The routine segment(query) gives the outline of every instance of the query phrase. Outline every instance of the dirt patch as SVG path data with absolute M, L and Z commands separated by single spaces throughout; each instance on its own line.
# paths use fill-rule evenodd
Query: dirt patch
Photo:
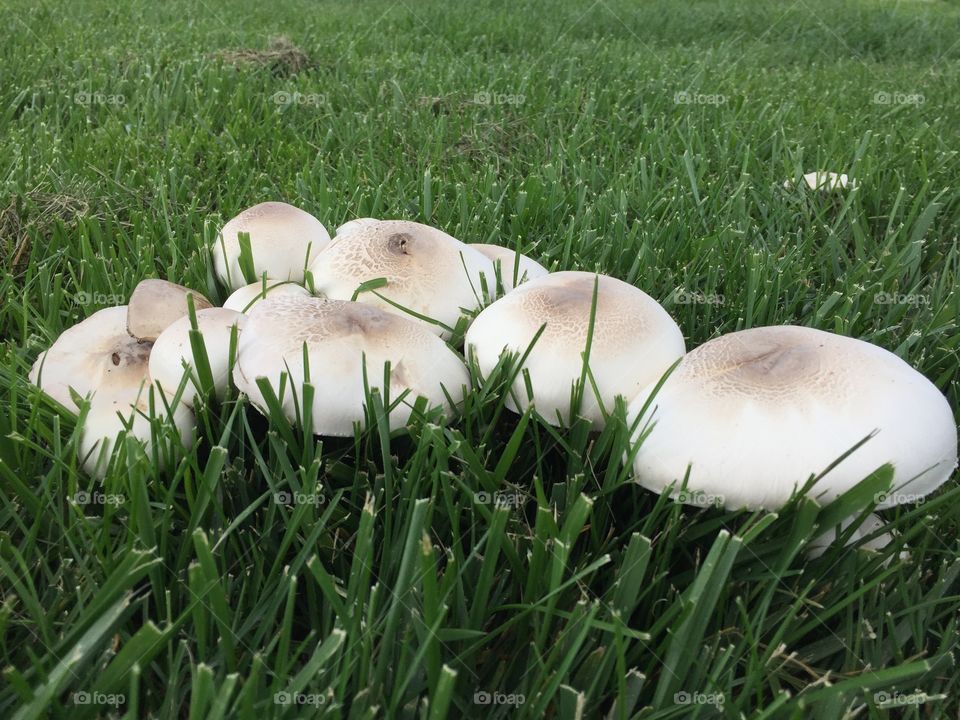
M 31 237 L 48 237 L 57 223 L 72 224 L 81 216 L 89 216 L 91 209 L 90 201 L 82 194 L 51 192 L 40 189 L 35 189 L 0 200 L 0 259 L 3 267 L 13 272 L 20 270 L 26 265 L 29 255 Z
M 269 67 L 272 73 L 278 75 L 293 75 L 311 67 L 313 62 L 308 54 L 284 36 L 279 36 L 271 39 L 266 48 L 260 49 L 245 48 L 220 50 L 212 55 L 218 59 L 233 65 L 252 65 L 264 67 Z

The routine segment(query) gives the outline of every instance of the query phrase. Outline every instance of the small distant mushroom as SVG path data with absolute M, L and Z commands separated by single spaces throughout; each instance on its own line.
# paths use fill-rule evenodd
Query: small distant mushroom
M 188 314 L 188 296 L 192 294 L 195 310 L 213 307 L 211 302 L 206 297 L 194 290 L 162 279 L 146 279 L 138 283 L 131 296 L 128 306 L 127 331 L 139 341 L 154 341 L 166 327 L 179 318 Z
M 811 190 L 818 190 L 824 192 L 831 192 L 848 189 L 848 185 L 851 189 L 856 189 L 856 182 L 851 183 L 847 174 L 839 174 L 834 172 L 820 171 L 803 174 L 802 179 L 806 186 Z M 784 187 L 789 190 L 795 188 L 795 183 L 791 180 L 784 181 Z
M 188 407 L 180 403 L 173 404 L 167 399 L 165 403 L 161 392 L 149 384 L 145 384 L 140 387 L 99 393 L 93 397 L 81 431 L 78 454 L 82 466 L 89 475 L 102 479 L 108 470 L 110 458 L 118 439 L 123 436 L 136 438 L 146 453 L 150 454 L 154 437 L 154 423 L 158 421 L 157 431 L 161 437 L 170 430 L 175 430 L 180 442 L 163 448 L 159 455 L 161 462 L 175 458 L 181 450 L 192 445 L 195 435 L 195 419 Z
M 571 424 L 571 388 L 582 378 L 595 288 L 596 308 L 588 365 L 598 392 L 588 377 L 582 391 L 582 402 L 579 413 L 598 428 L 604 424 L 604 411 L 612 412 L 617 395 L 631 400 L 644 386 L 659 379 L 686 350 L 680 328 L 658 303 L 638 288 L 612 277 L 586 272 L 565 271 L 551 274 L 525 283 L 481 311 L 466 334 L 467 353 L 475 358 L 481 373 L 488 376 L 505 352 L 524 355 L 542 326 L 543 332 L 523 363 L 530 376 L 536 410 L 551 424 L 563 426 Z M 524 377 L 519 373 L 506 404 L 517 413 L 529 405 Z
M 140 342 L 127 332 L 128 307 L 124 305 L 102 309 L 62 333 L 48 350 L 38 357 L 29 374 L 30 381 L 41 388 L 43 392 L 75 413 L 80 409 L 71 399 L 70 388 L 82 397 L 88 397 L 103 387 L 138 387 L 147 376 L 147 361 L 153 343 L 149 341 Z
M 637 483 L 658 493 L 671 486 L 675 496 L 690 467 L 684 501 L 696 505 L 720 504 L 727 508 L 778 509 L 813 476 L 819 474 L 872 433 L 876 434 L 824 475 L 810 491 L 812 497 L 828 503 L 886 463 L 894 465 L 893 489 L 877 503 L 882 508 L 925 496 L 947 481 L 957 464 L 957 431 L 948 401 L 932 383 L 895 355 L 870 343 L 806 327 L 778 326 L 754 328 L 716 337 L 687 354 L 651 401 L 637 428 L 634 442 L 642 431 L 650 430 L 638 448 L 633 467 Z M 637 418 L 654 389 L 648 386 L 630 403 L 630 418 Z
M 233 374 L 235 385 L 265 414 L 268 405 L 256 381 L 264 377 L 280 401 L 288 421 L 298 421 L 298 406 L 303 414 L 302 387 L 305 381 L 304 345 L 308 356 L 310 381 L 315 388 L 313 405 L 305 410 L 311 414 L 313 432 L 319 435 L 352 436 L 355 423 L 363 426 L 365 419 L 364 367 L 368 386 L 384 392 L 384 368 L 390 362 L 389 403 L 395 403 L 403 393 L 407 393 L 391 412 L 391 425 L 395 427 L 408 422 L 416 398 L 425 397 L 428 407 L 442 407 L 450 415 L 456 410 L 450 403 L 459 404 L 471 379 L 460 358 L 441 340 L 420 323 L 359 303 L 277 295 L 255 305 L 241 334 L 238 358 Z
M 228 309 L 246 313 L 259 301 L 269 296 L 282 295 L 289 295 L 310 296 L 309 291 L 302 286 L 290 281 L 276 281 L 265 279 L 245 286 L 233 292 L 224 303 L 223 307 Z
M 504 291 L 508 292 L 524 282 L 548 275 L 549 271 L 534 260 L 512 249 L 497 245 L 489 244 L 474 243 L 469 245 L 483 254 L 497 265 L 500 269 L 500 277 Z
M 338 235 L 316 258 L 311 268 L 315 292 L 330 299 L 353 300 L 413 319 L 424 322 L 435 334 L 448 337 L 462 315 L 477 310 L 485 300 L 484 286 L 491 294 L 495 288 L 494 264 L 480 252 L 439 230 L 419 223 L 397 220 L 368 221 L 364 220 L 344 235 Z M 384 285 L 363 290 L 364 283 L 383 279 Z
M 245 210 L 225 224 L 212 249 L 215 271 L 221 282 L 232 290 L 236 290 L 263 276 L 278 280 L 291 280 L 301 284 L 304 280 L 304 273 L 318 254 L 330 241 L 330 236 L 320 221 L 305 211 L 283 202 L 264 202 Z M 249 234 L 252 263 L 253 278 L 246 279 L 240 264 L 241 252 L 240 233 Z
M 152 380 L 169 394 L 173 394 L 178 388 L 187 368 L 191 370 L 190 378 L 183 391 L 180 401 L 192 406 L 198 390 L 196 373 L 192 372 L 195 366 L 190 334 L 192 326 L 188 315 L 169 325 L 155 342 L 149 357 L 149 372 Z M 239 312 L 225 308 L 210 308 L 196 312 L 197 328 L 202 337 L 214 384 L 215 395 L 221 400 L 225 397 L 230 375 L 230 344 L 234 327 L 241 330 L 247 317 Z

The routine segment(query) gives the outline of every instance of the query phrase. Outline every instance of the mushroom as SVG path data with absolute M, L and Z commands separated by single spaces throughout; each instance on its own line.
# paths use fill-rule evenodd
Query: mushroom
M 845 545 L 851 545 L 859 543 L 863 539 L 874 534 L 886 525 L 883 519 L 875 513 L 869 513 L 853 531 Z M 832 527 L 814 539 L 807 545 L 807 555 L 811 558 L 821 557 L 826 551 L 838 538 L 838 533 L 836 527 Z M 863 549 L 878 552 L 894 541 L 897 533 L 892 530 L 880 533 L 859 545 Z M 851 517 L 841 522 L 840 527 L 841 534 L 847 531 L 850 526 L 856 519 Z M 900 554 L 900 559 L 905 560 L 909 559 L 909 553 L 903 550 Z
M 947 481 L 957 464 L 957 431 L 949 404 L 934 385 L 897 356 L 870 343 L 806 327 L 776 326 L 754 328 L 717 337 L 688 353 L 652 399 L 653 386 L 644 389 L 630 405 L 630 418 L 639 418 L 633 441 L 650 432 L 639 445 L 633 465 L 636 481 L 657 493 L 672 486 L 675 495 L 689 470 L 684 501 L 697 505 L 720 504 L 728 508 L 779 508 L 813 476 L 829 471 L 810 489 L 810 495 L 828 503 L 886 463 L 894 465 L 893 491 L 877 499 L 880 508 L 923 497 Z M 829 466 L 871 434 L 876 434 L 833 467 Z
M 523 357 L 542 326 L 544 331 L 527 355 L 523 368 L 529 372 L 536 410 L 551 424 L 565 426 L 572 423 L 571 389 L 584 375 L 584 353 L 587 347 L 595 287 L 596 306 L 588 366 L 597 390 L 587 376 L 579 413 L 599 429 L 618 395 L 631 399 L 646 385 L 659 379 L 685 351 L 681 330 L 666 311 L 646 293 L 616 278 L 592 273 L 567 271 L 554 273 L 525 283 L 481 311 L 466 334 L 466 345 L 483 375 L 489 375 L 506 350 Z M 517 413 L 529 405 L 524 377 L 519 372 L 506 405 Z
M 367 227 L 380 222 L 378 219 L 365 217 L 363 218 L 356 218 L 345 223 L 337 227 L 335 231 L 335 237 L 341 237 L 348 234 L 353 231 L 362 227 Z
M 247 312 L 260 300 L 268 296 L 281 295 L 291 295 L 310 296 L 309 292 L 302 286 L 290 281 L 274 281 L 265 279 L 240 288 L 233 292 L 224 303 L 222 307 L 239 312 Z
M 291 280 L 300 284 L 304 281 L 305 269 L 310 266 L 316 256 L 330 241 L 330 236 L 320 221 L 305 211 L 283 202 L 264 202 L 245 210 L 225 224 L 212 250 L 216 274 L 222 283 L 234 291 L 263 276 L 278 280 Z M 252 277 L 246 279 L 240 264 L 241 254 L 240 233 L 248 233 L 252 258 Z
M 392 425 L 407 423 L 417 397 L 425 398 L 429 407 L 441 407 L 452 414 L 451 401 L 459 405 L 470 382 L 468 372 L 459 357 L 423 324 L 359 303 L 290 296 L 273 296 L 259 303 L 252 309 L 240 338 L 238 358 L 233 373 L 235 384 L 266 415 L 269 406 L 256 380 L 265 377 L 289 421 L 296 422 L 303 411 L 302 387 L 306 379 L 304 356 L 308 358 L 310 383 L 316 388 L 310 413 L 313 433 L 320 435 L 351 436 L 355 424 L 365 424 L 365 381 L 371 389 L 378 388 L 390 404 L 397 403 L 391 412 Z M 389 362 L 391 371 L 386 394 L 384 386 L 385 364 Z
M 803 174 L 802 180 L 810 190 L 819 190 L 825 192 L 831 192 L 848 189 L 848 185 L 851 189 L 856 189 L 856 182 L 851 183 L 847 174 L 839 174 L 834 172 L 820 171 Z M 786 180 L 783 185 L 788 190 L 792 189 L 796 186 L 792 180 Z
M 161 463 L 173 459 L 180 450 L 179 444 L 186 448 L 192 445 L 195 434 L 195 419 L 189 408 L 179 402 L 171 408 L 168 401 L 157 388 L 145 383 L 139 387 L 131 387 L 109 391 L 102 391 L 93 397 L 81 430 L 78 452 L 81 465 L 88 474 L 101 479 L 105 476 L 115 446 L 120 436 L 135 437 L 146 453 L 150 453 L 154 438 L 165 437 L 168 430 L 175 430 L 180 442 L 158 449 Z M 157 422 L 156 433 L 153 427 Z
M 87 397 L 103 387 L 139 387 L 147 375 L 147 362 L 152 345 L 150 341 L 139 342 L 127 332 L 128 307 L 124 305 L 102 309 L 62 333 L 48 350 L 38 357 L 29 374 L 30 381 L 42 389 L 46 394 L 74 412 L 79 409 L 71 397 L 71 387 L 80 397 Z
M 127 311 L 127 329 L 130 335 L 141 341 L 154 341 L 166 327 L 179 318 L 188 314 L 188 296 L 193 295 L 194 306 L 196 310 L 212 307 L 212 303 L 203 295 L 189 288 L 161 279 L 146 279 L 138 283 L 131 295 Z
M 500 277 L 504 291 L 508 292 L 523 282 L 545 276 L 550 273 L 542 265 L 515 250 L 498 245 L 474 243 L 469 246 L 480 252 L 500 267 Z
M 494 264 L 480 252 L 439 230 L 419 223 L 397 220 L 380 220 L 356 225 L 345 235 L 338 235 L 317 257 L 311 268 L 315 292 L 330 299 L 353 300 L 424 322 L 435 334 L 448 338 L 463 313 L 477 310 L 485 300 L 484 288 L 493 291 L 495 284 Z M 386 283 L 365 289 L 362 284 L 381 279 Z
M 174 393 L 179 386 L 185 372 L 190 371 L 190 381 L 185 385 L 180 401 L 192 406 L 200 385 L 194 369 L 194 356 L 190 339 L 191 324 L 190 317 L 186 316 L 169 325 L 156 341 L 149 358 L 149 372 L 152 380 L 168 393 Z M 225 398 L 230 376 L 230 354 L 231 338 L 235 328 L 242 329 L 247 317 L 239 312 L 225 308 L 209 308 L 196 312 L 197 329 L 201 334 L 212 376 L 215 395 L 220 399 Z

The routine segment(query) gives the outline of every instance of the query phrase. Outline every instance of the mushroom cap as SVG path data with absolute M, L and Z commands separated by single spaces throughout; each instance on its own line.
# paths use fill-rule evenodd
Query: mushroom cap
M 474 243 L 469 246 L 476 249 L 496 264 L 500 265 L 501 280 L 504 290 L 508 292 L 524 282 L 548 275 L 549 271 L 534 260 L 510 248 L 491 244 Z
M 855 189 L 857 185 L 855 181 L 851 183 L 847 174 L 839 174 L 834 172 L 824 171 L 816 171 L 807 173 L 802 176 L 803 183 L 811 190 L 818 190 L 824 192 L 831 192 L 843 190 L 848 188 Z M 791 180 L 786 180 L 783 185 L 788 190 L 794 188 L 794 182 Z
M 80 396 L 85 397 L 100 390 L 110 393 L 130 388 L 139 388 L 147 376 L 149 355 L 152 347 L 151 341 L 139 342 L 127 332 L 128 307 L 124 305 L 101 309 L 62 333 L 50 348 L 38 357 L 29 374 L 29 380 L 51 397 L 75 413 L 78 409 L 70 395 L 71 386 Z
M 886 525 L 883 519 L 876 514 L 871 513 L 866 515 L 862 522 L 854 529 L 846 545 L 858 544 L 862 539 L 875 533 Z M 815 558 L 822 556 L 826 551 L 838 538 L 837 527 L 831 527 L 822 534 L 813 539 L 807 547 L 808 557 Z M 895 540 L 897 533 L 891 529 L 881 533 L 860 545 L 861 548 L 872 551 L 880 551 Z M 840 523 L 841 533 L 846 531 L 857 517 L 848 517 Z M 907 553 L 901 553 L 901 558 L 906 560 Z
M 161 279 L 146 279 L 138 283 L 130 298 L 127 313 L 127 332 L 138 340 L 154 341 L 166 327 L 179 318 L 188 314 L 187 295 L 193 295 L 195 309 L 199 310 L 212 307 L 212 303 L 204 296 L 195 290 Z
M 255 379 L 267 377 L 275 395 L 280 398 L 286 416 L 292 423 L 297 421 L 296 405 L 302 406 L 302 386 L 305 380 L 303 348 L 306 343 L 311 382 L 316 388 L 311 412 L 314 434 L 352 437 L 354 424 L 365 422 L 364 357 L 368 387 L 383 390 L 384 365 L 391 362 L 389 400 L 393 404 L 405 390 L 410 392 L 391 412 L 392 426 L 406 424 L 417 396 L 426 398 L 430 407 L 442 407 L 451 412 L 447 394 L 459 405 L 470 382 L 468 372 L 459 357 L 424 325 L 361 303 L 277 295 L 255 305 L 241 334 L 237 361 L 233 374 L 237 388 L 265 413 L 268 407 Z M 289 373 L 283 396 L 279 393 L 282 373 Z
M 138 388 L 128 388 L 114 392 L 97 394 L 93 397 L 81 431 L 78 449 L 78 457 L 84 470 L 92 476 L 102 479 L 106 473 L 114 447 L 119 436 L 125 432 L 139 441 L 146 452 L 150 453 L 153 437 L 151 417 L 176 430 L 183 447 L 191 447 L 195 436 L 195 418 L 189 408 L 181 403 L 169 407 L 169 397 L 165 405 L 160 391 L 147 383 Z M 160 452 L 161 460 L 172 457 L 171 450 Z M 154 406 L 151 416 L 151 401 Z M 172 449 L 179 452 L 179 446 Z
M 505 350 L 523 356 L 542 325 L 545 329 L 527 357 L 524 367 L 529 372 L 536 409 L 549 423 L 561 425 L 570 424 L 571 387 L 581 379 L 596 281 L 597 299 L 589 365 L 605 410 L 611 412 L 617 395 L 630 399 L 647 384 L 658 380 L 685 351 L 684 341 L 679 327 L 662 307 L 643 291 L 616 278 L 587 272 L 566 271 L 551 274 L 525 283 L 484 309 L 475 320 L 466 335 L 467 352 L 474 354 L 481 373 L 490 374 Z M 603 413 L 588 378 L 579 413 L 598 427 L 604 423 Z M 523 375 L 519 372 L 506 406 L 518 412 L 529 404 Z
M 265 275 L 272 279 L 303 282 L 305 268 L 309 267 L 318 253 L 330 242 L 330 236 L 320 221 L 305 211 L 283 202 L 264 202 L 246 209 L 225 224 L 212 249 L 215 271 L 221 282 L 232 290 L 236 290 L 248 284 L 239 265 L 240 251 L 239 233 L 249 233 L 254 272 L 258 278 Z
M 310 296 L 309 291 L 302 286 L 290 281 L 275 281 L 268 279 L 265 286 L 262 280 L 245 286 L 234 291 L 223 304 L 224 308 L 240 312 L 246 313 L 260 300 L 267 296 L 282 295 L 291 295 Z
M 239 312 L 225 308 L 209 308 L 196 312 L 197 327 L 202 336 L 214 383 L 214 390 L 217 398 L 224 399 L 228 387 L 230 374 L 230 343 L 233 326 L 242 329 L 247 317 Z M 149 372 L 151 379 L 169 394 L 175 393 L 185 373 L 184 362 L 193 367 L 194 358 L 190 340 L 191 325 L 189 316 L 184 316 L 166 328 L 154 344 L 149 359 Z M 193 375 L 184 388 L 180 401 L 192 406 L 198 390 Z
M 416 222 L 396 220 L 381 220 L 355 225 L 346 235 L 338 235 L 317 257 L 311 268 L 316 293 L 331 299 L 351 300 L 361 283 L 381 278 L 388 282 L 385 286 L 359 294 L 356 301 L 413 319 L 418 319 L 386 301 L 384 297 L 416 313 L 439 321 L 451 328 L 457 324 L 463 309 L 469 312 L 478 309 L 484 300 L 483 281 L 491 292 L 496 287 L 493 263 L 480 252 L 439 230 Z M 438 325 L 418 320 L 438 335 L 448 337 L 450 333 Z
M 651 419 L 655 423 L 639 448 L 633 466 L 638 483 L 658 493 L 675 482 L 678 491 L 690 464 L 686 494 L 691 505 L 722 504 L 728 508 L 780 508 L 791 494 L 874 431 L 878 432 L 812 487 L 810 494 L 828 501 L 845 492 L 886 462 L 894 466 L 893 492 L 879 499 L 881 508 L 892 506 L 909 497 L 922 497 L 946 481 L 957 464 L 957 431 L 948 401 L 933 384 L 897 356 L 870 343 L 806 327 L 778 326 L 754 328 L 716 337 L 687 354 L 656 395 L 637 429 L 638 435 Z M 630 417 L 636 417 L 654 388 L 648 387 L 631 402 Z
M 343 236 L 359 228 L 372 225 L 381 222 L 377 219 L 373 218 L 364 217 L 362 218 L 356 218 L 345 223 L 337 227 L 335 231 L 335 236 Z

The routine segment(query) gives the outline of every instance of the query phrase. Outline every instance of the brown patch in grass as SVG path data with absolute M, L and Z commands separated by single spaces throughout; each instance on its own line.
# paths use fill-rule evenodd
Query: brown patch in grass
M 290 75 L 295 74 L 312 66 L 313 62 L 308 54 L 284 36 L 278 36 L 270 39 L 266 48 L 262 49 L 241 48 L 220 50 L 212 55 L 217 58 L 232 65 L 254 65 L 268 67 L 274 75 Z
M 0 202 L 0 258 L 2 266 L 13 272 L 20 270 L 26 264 L 29 254 L 31 237 L 48 237 L 57 223 L 72 224 L 79 216 L 89 216 L 91 208 L 90 203 L 86 196 L 35 189 L 22 194 L 13 195 L 5 202 Z

